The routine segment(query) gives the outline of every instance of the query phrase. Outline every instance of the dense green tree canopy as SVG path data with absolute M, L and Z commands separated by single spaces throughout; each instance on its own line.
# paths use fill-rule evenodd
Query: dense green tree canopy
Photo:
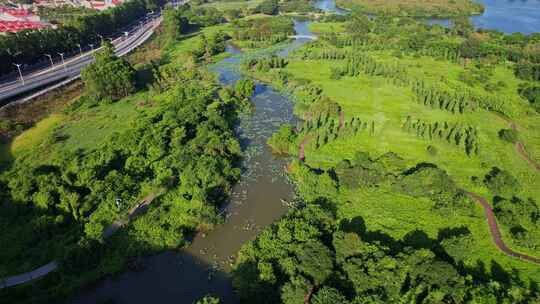
M 495 297 L 503 302 L 527 303 L 538 299 L 537 295 L 520 288 L 512 292 L 504 289 L 494 290 L 489 287 L 503 282 L 487 282 L 463 273 L 452 261 L 448 261 L 428 249 L 413 249 L 406 243 L 390 243 L 388 237 L 367 241 L 368 233 L 344 231 L 356 226 L 340 226 L 333 215 L 321 205 L 312 202 L 302 209 L 292 211 L 284 218 L 266 230 L 254 241 L 246 245 L 240 252 L 234 273 L 234 282 L 244 304 L 256 301 L 260 303 L 400 303 L 404 300 L 411 303 L 476 303 L 490 300 Z M 305 238 L 283 237 L 283 227 L 293 225 L 311 232 Z M 257 291 L 264 289 L 266 295 L 261 298 Z M 318 221 L 328 224 L 322 226 Z M 395 248 L 390 250 L 389 245 Z
M 110 98 L 116 100 L 129 95 L 135 91 L 135 69 L 125 60 L 114 55 L 114 47 L 107 41 L 101 50 L 96 53 L 95 57 L 95 61 L 84 68 L 81 73 L 81 77 L 85 85 L 88 94 L 97 98 Z

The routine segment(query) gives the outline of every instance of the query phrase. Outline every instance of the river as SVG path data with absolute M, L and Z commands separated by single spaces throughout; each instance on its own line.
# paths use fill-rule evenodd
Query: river
M 482 15 L 470 17 L 472 22 L 476 28 L 493 29 L 508 33 L 520 32 L 525 34 L 529 34 L 540 31 L 540 0 L 476 0 L 485 6 L 485 11 Z M 449 26 L 450 22 L 446 19 L 434 19 L 427 22 L 434 24 L 440 24 L 444 26 Z
M 243 244 L 256 236 L 258 232 L 284 215 L 288 208 L 281 201 L 293 199 L 294 190 L 283 169 L 290 160 L 273 156 L 270 149 L 266 143 L 268 139 L 282 124 L 289 123 L 295 124 L 292 101 L 266 85 L 257 82 L 255 93 L 252 99 L 255 108 L 251 114 L 242 116 L 237 131 L 244 153 L 241 179 L 234 189 L 229 203 L 224 209 L 227 221 L 208 233 L 196 235 L 188 248 L 177 251 L 169 251 L 146 258 L 142 271 L 128 271 L 112 277 L 106 278 L 83 290 L 72 302 L 80 304 L 111 300 L 115 303 L 191 303 L 207 294 L 211 294 L 221 297 L 224 303 L 238 303 L 237 299 L 233 292 L 230 277 L 230 262 Z M 244 55 L 228 46 L 229 57 L 211 67 L 223 84 L 232 84 L 241 77 L 238 69 Z M 276 54 L 283 56 L 304 44 L 308 39 L 297 39 L 279 50 Z M 299 35 L 310 35 L 307 21 L 295 21 L 295 29 Z

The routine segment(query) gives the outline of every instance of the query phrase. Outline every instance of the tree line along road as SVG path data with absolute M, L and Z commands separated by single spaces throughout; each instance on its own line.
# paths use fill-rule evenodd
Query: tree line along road
M 32 73 L 28 75 L 23 75 L 24 82 L 19 78 L 11 82 L 0 85 L 0 101 L 4 101 L 40 88 L 51 86 L 63 80 L 67 82 L 74 80 L 80 77 L 81 69 L 93 61 L 93 53 L 101 48 L 96 49 L 70 59 L 66 60 L 64 64 L 59 63 L 52 67 Z M 139 46 L 151 37 L 156 27 L 160 25 L 163 17 L 156 15 L 151 17 L 141 25 L 137 25 L 129 31 L 125 32 L 127 34 L 112 41 L 117 55 L 122 56 L 128 53 Z M 32 98 L 45 93 L 49 91 L 49 87 L 44 89 L 32 95 Z

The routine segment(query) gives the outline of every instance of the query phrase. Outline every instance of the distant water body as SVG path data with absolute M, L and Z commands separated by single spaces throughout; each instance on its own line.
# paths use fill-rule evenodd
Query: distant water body
M 540 0 L 476 0 L 485 6 L 485 11 L 482 15 L 470 17 L 476 28 L 492 29 L 507 33 L 520 32 L 524 34 L 528 34 L 540 32 Z M 448 19 L 433 19 L 428 22 L 434 24 L 440 24 L 444 26 L 449 26 L 450 22 Z

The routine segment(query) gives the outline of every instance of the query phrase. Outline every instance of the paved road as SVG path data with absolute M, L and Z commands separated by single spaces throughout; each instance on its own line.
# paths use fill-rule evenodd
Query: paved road
M 63 80 L 69 81 L 79 78 L 81 69 L 93 61 L 93 54 L 97 49 L 69 59 L 65 60 L 65 65 L 58 63 L 53 67 L 46 68 L 24 76 L 24 86 L 19 78 L 7 83 L 0 84 L 0 101 L 15 97 L 16 96 L 22 94 L 57 83 Z M 113 41 L 117 55 L 122 56 L 128 53 L 143 43 L 151 36 L 155 29 L 161 22 L 161 16 L 155 16 L 150 18 L 144 23 L 135 27 L 129 31 L 129 36 L 125 36 L 118 38 Z
M 4 279 L 5 280 L 0 280 L 0 289 L 17 285 L 39 278 L 51 272 L 57 270 L 58 266 L 57 262 L 53 261 L 49 263 L 32 271 L 22 274 L 9 277 Z

